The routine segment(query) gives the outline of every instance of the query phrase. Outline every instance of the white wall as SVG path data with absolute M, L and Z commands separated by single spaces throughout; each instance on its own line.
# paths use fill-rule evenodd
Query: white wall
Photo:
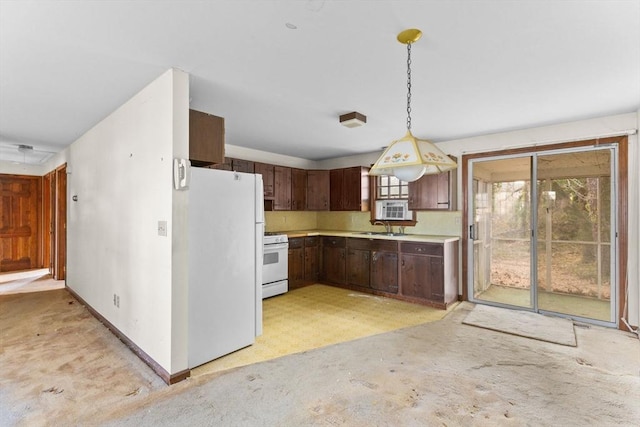
M 187 368 L 186 347 L 186 244 L 184 240 L 186 225 L 186 195 L 172 190 L 172 159 L 175 153 L 184 157 L 188 149 L 188 76 L 181 71 L 169 70 L 76 141 L 69 148 L 68 196 L 77 196 L 78 202 L 68 201 L 68 230 L 67 285 L 160 365 L 171 375 Z M 168 221 L 168 237 L 158 236 L 158 220 Z M 120 296 L 119 308 L 113 304 L 113 294 Z

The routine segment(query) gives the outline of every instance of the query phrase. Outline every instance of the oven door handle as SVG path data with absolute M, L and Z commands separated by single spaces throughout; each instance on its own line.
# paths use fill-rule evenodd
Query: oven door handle
M 288 243 L 284 243 L 268 244 L 264 245 L 264 252 L 272 252 L 283 249 L 288 249 Z

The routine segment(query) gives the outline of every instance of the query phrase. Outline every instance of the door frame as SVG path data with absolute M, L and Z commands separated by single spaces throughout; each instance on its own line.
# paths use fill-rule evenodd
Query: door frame
M 64 280 L 66 276 L 66 222 L 67 188 L 66 163 L 43 176 L 42 195 L 42 229 L 41 250 L 43 254 L 43 267 L 48 268 L 51 275 L 55 280 Z
M 543 152 L 562 149 L 603 145 L 618 144 L 618 158 L 613 160 L 618 163 L 617 214 L 617 276 L 617 288 L 615 293 L 619 294 L 617 312 L 622 316 L 627 296 L 624 291 L 627 271 L 628 245 L 628 135 L 619 136 L 536 146 L 532 146 L 472 154 L 463 154 L 462 159 L 462 192 L 463 196 L 462 217 L 463 228 L 462 249 L 462 299 L 469 302 L 469 267 L 468 244 L 469 221 L 468 216 L 469 204 L 468 193 L 469 171 L 467 166 L 469 160 L 497 156 Z M 623 322 L 619 322 L 615 319 L 620 330 L 629 330 Z

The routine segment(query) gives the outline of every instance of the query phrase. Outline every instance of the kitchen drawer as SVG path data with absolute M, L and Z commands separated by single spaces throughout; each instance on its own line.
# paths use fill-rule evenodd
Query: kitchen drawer
M 372 239 L 355 238 L 350 238 L 348 239 L 347 240 L 347 244 L 349 249 L 365 250 L 369 250 L 371 249 Z
M 304 238 L 300 237 L 298 238 L 290 238 L 289 241 L 289 249 L 291 249 L 302 248 L 304 245 Z
M 398 241 L 392 240 L 383 240 L 375 240 L 371 241 L 371 245 L 370 247 L 372 251 L 379 251 L 398 252 Z
M 308 236 L 310 237 L 305 237 L 305 242 L 304 240 L 305 247 L 314 247 L 319 245 L 319 242 L 320 240 L 318 236 Z
M 443 245 L 441 244 L 417 243 L 409 242 L 402 242 L 400 246 L 402 253 L 406 253 L 422 255 L 439 256 L 443 256 Z
M 346 246 L 346 238 L 342 237 L 338 237 L 326 236 L 322 238 L 322 243 L 324 247 L 328 247 L 345 248 Z

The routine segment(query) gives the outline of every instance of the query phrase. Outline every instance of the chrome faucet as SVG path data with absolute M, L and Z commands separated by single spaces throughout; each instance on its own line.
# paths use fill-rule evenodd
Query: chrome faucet
M 392 231 L 392 227 L 389 222 L 376 221 L 372 224 L 375 225 L 383 225 L 385 228 L 386 233 L 391 233 Z

